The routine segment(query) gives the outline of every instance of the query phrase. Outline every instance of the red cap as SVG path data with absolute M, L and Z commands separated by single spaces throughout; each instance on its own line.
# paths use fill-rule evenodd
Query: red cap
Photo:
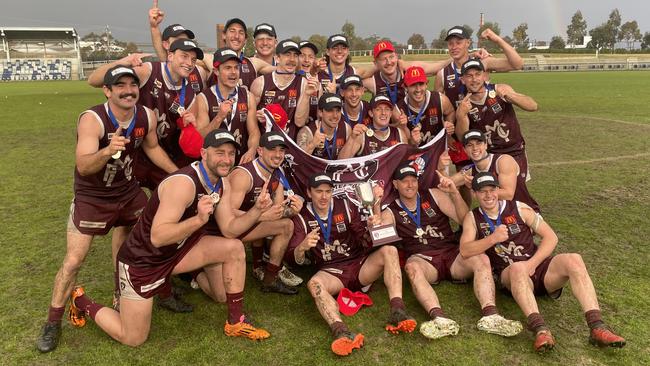
M 280 104 L 275 103 L 273 104 L 268 104 L 265 108 L 272 116 L 276 124 L 283 130 L 285 129 L 288 122 L 288 116 L 286 112 Z
M 427 83 L 428 80 L 423 68 L 418 66 L 412 66 L 407 68 L 405 72 L 404 78 L 404 82 L 406 86 L 410 86 L 416 83 Z
M 372 300 L 368 295 L 358 291 L 353 293 L 348 288 L 343 288 L 339 293 L 337 298 L 337 302 L 339 306 L 339 311 L 347 316 L 351 316 L 357 313 L 363 305 L 372 306 L 373 304 Z
M 194 158 L 198 158 L 201 156 L 200 152 L 203 145 L 204 140 L 200 133 L 196 129 L 193 124 L 188 124 L 186 127 L 182 128 L 181 133 L 179 139 L 179 145 L 184 154 L 189 157 Z
M 386 51 L 395 52 L 395 48 L 391 42 L 386 40 L 381 40 L 383 41 L 380 41 L 374 46 L 373 51 L 373 57 L 376 59 L 380 53 Z

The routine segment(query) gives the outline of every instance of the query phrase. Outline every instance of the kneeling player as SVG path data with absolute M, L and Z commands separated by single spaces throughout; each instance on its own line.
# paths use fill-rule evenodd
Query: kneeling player
M 170 276 L 203 268 L 212 286 L 217 286 L 217 282 L 222 281 L 226 291 L 228 310 L 228 319 L 223 330 L 227 336 L 242 336 L 251 339 L 264 339 L 269 337 L 269 332 L 254 327 L 242 312 L 245 275 L 245 254 L 243 244 L 236 237 L 251 227 L 271 204 L 269 194 L 261 194 L 254 208 L 242 215 L 236 215 L 230 204 L 230 185 L 227 176 L 234 162 L 237 145 L 233 136 L 224 130 L 215 130 L 206 136 L 201 154 L 203 160 L 191 164 L 171 175 L 158 185 L 133 231 L 116 256 L 121 293 L 120 312 L 95 303 L 84 294 L 83 288 L 77 286 L 71 295 L 70 318 L 74 326 L 85 326 L 85 316 L 89 315 L 106 333 L 123 344 L 137 347 L 148 338 L 154 296 L 171 286 Z M 203 227 L 215 210 L 216 219 L 225 237 L 204 235 Z
M 626 340 L 612 332 L 603 322 L 594 287 L 581 256 L 575 253 L 552 254 L 558 240 L 552 228 L 536 213 L 527 205 L 518 201 L 498 200 L 499 183 L 491 173 L 483 172 L 474 176 L 472 187 L 480 205 L 465 216 L 460 244 L 461 255 L 466 258 L 484 253 L 489 257 L 493 270 L 497 274 L 501 284 L 509 290 L 517 303 L 527 317 L 528 329 L 535 333 L 534 349 L 538 352 L 543 352 L 554 348 L 555 341 L 539 312 L 535 295 L 547 295 L 554 298 L 560 297 L 563 286 L 569 281 L 574 295 L 582 307 L 590 332 L 590 342 L 598 346 L 623 347 Z M 542 238 L 538 248 L 533 240 L 534 232 Z
M 405 269 L 416 297 L 429 314 L 432 320 L 421 324 L 420 331 L 425 337 L 433 339 L 457 334 L 459 330 L 458 324 L 445 316 L 435 292 L 430 285 L 443 280 L 463 280 L 474 277 L 474 294 L 480 302 L 482 316 L 477 325 L 480 330 L 504 336 L 514 336 L 523 329 L 519 322 L 506 319 L 498 314 L 494 296 L 494 285 L 488 258 L 483 253 L 465 259 L 459 255 L 459 247 L 450 224 L 450 218 L 458 223 L 469 211 L 460 194 L 451 180 L 439 174 L 440 182 L 437 188 L 420 190 L 416 170 L 406 162 L 398 167 L 393 176 L 393 184 L 400 196 L 389 204 L 382 214 L 382 224 L 392 223 L 396 228 L 397 233 L 402 239 L 402 245 L 407 258 Z
M 344 356 L 363 346 L 364 335 L 352 333 L 342 321 L 338 309 L 337 303 L 333 296 L 345 288 L 356 291 L 370 285 L 382 275 L 390 298 L 390 315 L 386 330 L 395 334 L 402 332 L 412 332 L 416 326 L 416 322 L 406 311 L 402 296 L 402 286 L 397 249 L 393 246 L 385 245 L 367 255 L 361 238 L 367 233 L 356 208 L 350 208 L 347 200 L 332 198 L 333 182 L 329 176 L 322 174 L 310 178 L 308 195 L 310 200 L 298 216 L 294 217 L 294 234 L 286 255 L 299 264 L 304 263 L 306 252 L 311 252 L 315 259 L 315 263 L 319 270 L 308 282 L 309 290 L 321 315 L 331 328 L 334 338 L 330 348 L 337 355 Z M 379 217 L 371 217 L 368 221 L 369 225 L 378 221 Z

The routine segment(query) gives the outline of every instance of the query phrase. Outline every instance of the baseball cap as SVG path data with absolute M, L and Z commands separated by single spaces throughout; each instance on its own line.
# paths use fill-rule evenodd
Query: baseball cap
M 230 18 L 232 19 L 227 20 L 224 27 L 224 33 L 231 25 L 236 24 L 237 24 L 241 25 L 243 29 L 247 36 L 247 28 L 245 22 L 239 18 Z
M 233 135 L 228 131 L 224 129 L 215 129 L 207 134 L 204 139 L 203 148 L 218 147 L 226 143 L 231 143 L 238 149 L 240 146 L 236 141 Z
M 405 72 L 404 78 L 404 82 L 406 86 L 410 86 L 417 83 L 427 83 L 428 80 L 423 68 L 419 66 L 412 66 L 407 68 Z
M 350 86 L 352 85 L 356 85 L 363 86 L 363 84 L 362 80 L 359 75 L 354 74 L 356 75 L 352 75 L 345 77 L 340 87 L 342 89 L 346 89 Z
M 463 64 L 461 68 L 461 75 L 463 75 L 470 69 L 477 69 L 481 71 L 485 70 L 483 65 L 481 61 L 478 59 L 470 59 L 464 63 Z
M 213 66 L 216 68 L 221 64 L 229 60 L 233 59 L 240 63 L 241 61 L 238 54 L 233 49 L 229 48 L 221 48 L 216 50 L 213 56 Z
M 382 40 L 382 41 L 377 42 L 373 48 L 373 57 L 376 59 L 380 53 L 384 52 L 385 51 L 395 52 L 395 48 L 391 42 L 386 40 Z
M 264 148 L 271 149 L 277 146 L 283 146 L 288 149 L 288 145 L 285 138 L 281 133 L 275 131 L 271 131 L 265 133 L 261 136 L 259 141 L 259 145 Z
M 463 39 L 467 39 L 471 38 L 467 31 L 463 26 L 455 26 L 448 30 L 447 35 L 444 41 L 448 41 L 451 37 L 457 37 Z
M 194 39 L 195 37 L 194 33 L 180 24 L 173 24 L 168 26 L 163 30 L 162 37 L 163 40 L 167 40 L 171 37 L 176 37 L 181 34 L 185 33 L 188 37 L 190 39 Z
M 340 34 L 336 34 L 331 36 L 330 36 L 327 41 L 326 48 L 331 48 L 337 45 L 338 44 L 342 44 L 346 47 L 350 47 L 347 39 L 344 35 Z
M 184 51 L 192 51 L 192 50 L 196 52 L 197 59 L 202 60 L 204 56 L 203 50 L 199 48 L 195 41 L 186 39 L 177 39 L 171 44 L 170 49 L 170 53 L 180 49 Z
M 272 37 L 277 38 L 276 31 L 273 25 L 266 23 L 261 23 L 256 26 L 254 30 L 253 37 L 255 38 L 258 34 L 263 33 L 265 33 Z
M 339 311 L 347 316 L 351 316 L 357 313 L 363 305 L 372 306 L 373 302 L 371 298 L 366 294 L 359 291 L 353 292 L 347 288 L 342 288 L 337 298 L 337 302 L 339 306 Z
M 393 105 L 393 104 L 390 99 L 386 96 L 382 95 L 376 95 L 371 99 L 370 104 L 370 108 L 373 109 L 383 103 L 388 104 L 392 109 Z
M 477 191 L 482 188 L 488 186 L 499 187 L 499 183 L 496 177 L 492 173 L 488 172 L 480 172 L 473 177 L 472 184 L 472 190 Z
M 342 108 L 342 101 L 340 96 L 336 94 L 332 93 L 325 93 L 319 98 L 318 105 L 318 109 L 325 110 L 330 110 L 334 108 Z
M 195 127 L 191 124 L 187 124 L 187 126 L 181 128 L 181 132 L 179 138 L 179 146 L 185 155 L 191 158 L 200 158 L 200 150 L 204 143 L 204 139 Z
M 319 51 L 317 46 L 313 43 L 309 41 L 301 41 L 299 44 L 299 48 L 301 49 L 305 47 L 308 47 L 313 50 L 315 54 L 318 54 Z
M 107 86 L 111 86 L 117 83 L 118 80 L 123 76 L 128 75 L 134 78 L 137 84 L 141 84 L 139 78 L 135 72 L 131 67 L 121 65 L 117 65 L 107 70 L 104 77 L 103 85 Z
M 324 173 L 319 173 L 314 175 L 309 178 L 309 187 L 314 188 L 316 188 L 322 184 L 327 184 L 331 186 L 334 186 L 334 182 L 330 176 Z
M 271 115 L 274 121 L 281 129 L 285 128 L 288 122 L 288 116 L 286 112 L 280 104 L 274 103 L 266 106 L 265 108 Z
M 412 176 L 417 178 L 418 176 L 416 169 L 413 167 L 409 161 L 404 162 L 400 163 L 396 169 L 393 174 L 393 179 L 397 180 L 401 180 L 406 177 L 408 176 Z
M 486 141 L 485 135 L 480 130 L 476 129 L 471 129 L 464 133 L 462 140 L 463 145 L 466 145 L 470 140 L 475 139 L 484 142 Z
M 276 54 L 283 54 L 287 53 L 292 50 L 298 53 L 300 53 L 299 47 L 297 43 L 294 41 L 290 39 L 286 39 L 281 41 L 280 41 L 276 47 Z

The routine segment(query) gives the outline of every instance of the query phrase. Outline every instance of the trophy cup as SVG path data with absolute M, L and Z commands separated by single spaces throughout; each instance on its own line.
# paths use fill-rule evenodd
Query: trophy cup
M 401 240 L 401 239 L 397 234 L 395 228 L 391 223 L 386 225 L 377 225 L 368 228 L 373 245 L 375 247 Z M 373 193 L 372 186 L 369 182 L 362 182 L 355 187 L 357 197 L 362 207 L 369 212 L 369 216 L 373 214 L 373 207 L 375 203 L 375 198 Z

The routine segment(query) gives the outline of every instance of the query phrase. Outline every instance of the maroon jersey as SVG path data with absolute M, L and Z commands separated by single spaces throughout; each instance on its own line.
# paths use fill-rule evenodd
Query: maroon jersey
M 244 57 L 242 52 L 240 56 L 241 63 L 240 64 L 240 78 L 238 84 L 244 88 L 244 89 L 249 90 L 252 83 L 257 77 L 258 75 L 254 66 L 248 57 Z M 208 79 L 205 88 L 211 87 L 217 84 L 218 81 L 216 75 L 213 73 Z
M 232 111 L 221 124 L 219 128 L 225 128 L 234 136 L 236 141 L 240 146 L 238 153 L 238 158 L 248 151 L 248 145 L 247 145 L 249 134 L 247 129 L 248 107 L 248 92 L 246 88 L 241 87 L 237 87 L 237 93 L 231 98 L 234 102 Z M 222 101 L 220 101 L 216 91 L 217 85 L 214 85 L 204 91 L 198 96 L 203 97 L 208 109 L 208 117 L 211 122 L 216 117 L 219 111 L 219 106 Z M 227 94 L 222 97 L 228 98 Z
M 136 105 L 134 126 L 130 135 L 130 141 L 117 159 L 111 158 L 102 169 L 93 174 L 84 176 L 80 174 L 76 166 L 74 174 L 74 185 L 75 197 L 82 198 L 87 201 L 123 200 L 135 197 L 140 189 L 135 179 L 132 180 L 133 162 L 137 155 L 140 147 L 149 129 L 149 111 L 141 105 Z M 108 114 L 108 103 L 103 103 L 83 112 L 80 117 L 86 113 L 92 114 L 97 118 L 97 122 L 101 124 L 103 133 L 99 140 L 98 149 L 102 149 L 109 145 L 116 129 Z M 122 134 L 125 134 L 131 121 L 126 121 L 126 124 L 122 125 L 123 130 Z
M 466 93 L 466 89 L 460 78 L 460 68 L 457 68 L 453 61 L 443 69 L 443 78 L 442 82 L 443 86 L 443 92 L 451 102 L 454 108 L 457 108 L 459 104 L 464 98 Z
M 427 251 L 452 247 L 457 247 L 458 243 L 454 239 L 454 233 L 450 225 L 450 219 L 441 210 L 438 206 L 432 194 L 427 188 L 419 191 L 421 201 L 420 204 L 420 226 L 424 231 L 424 235 L 420 238 L 416 232 L 417 227 L 415 222 L 404 209 L 401 205 L 398 197 L 388 205 L 393 215 L 396 229 L 398 236 L 402 238 L 402 247 L 407 256 Z M 411 215 L 415 217 L 417 211 L 411 211 Z
M 244 197 L 239 210 L 246 211 L 250 210 L 254 206 L 257 199 L 261 192 L 261 190 L 266 181 L 262 174 L 261 170 L 262 168 L 257 164 L 258 158 L 252 161 L 236 167 L 234 169 L 240 169 L 246 172 L 250 176 L 252 183 Z M 273 198 L 273 195 L 280 183 L 277 173 L 271 176 L 271 180 L 267 187 L 268 192 Z
M 160 62 L 151 62 L 151 74 L 145 85 L 140 87 L 140 94 L 139 103 L 153 110 L 157 119 L 157 132 L 160 146 L 165 150 L 173 162 L 179 166 L 183 166 L 188 164 L 194 160 L 184 155 L 178 144 L 180 134 L 180 130 L 177 126 L 177 120 L 179 117 L 178 110 L 180 106 L 179 99 L 181 92 L 181 87 L 172 85 L 165 74 L 164 64 Z M 195 97 L 195 93 L 188 79 L 186 82 L 185 93 L 183 107 L 187 110 Z
M 341 111 L 342 115 L 342 119 L 352 128 L 358 123 L 362 123 L 368 125 L 372 122 L 368 113 L 370 109 L 369 103 L 365 101 L 361 100 L 360 103 L 361 111 L 356 115 L 351 115 L 346 112 L 345 103 Z
M 340 120 L 336 129 L 334 137 L 326 142 L 322 147 L 316 147 L 313 151 L 311 155 L 330 160 L 338 160 L 338 155 L 348 138 L 347 125 L 343 120 Z M 312 139 L 317 127 L 315 123 L 310 123 L 307 127 L 311 133 Z
M 297 106 L 297 102 L 300 97 L 302 84 L 304 77 L 299 75 L 294 75 L 292 81 L 287 85 L 282 88 L 278 87 L 275 81 L 276 72 L 274 72 L 263 76 L 264 83 L 262 93 L 258 107 L 260 109 L 270 104 L 276 103 L 282 106 L 286 112 L 288 117 L 287 128 L 287 133 L 291 138 L 295 140 L 297 132 L 294 120 Z
M 472 107 L 468 113 L 470 129 L 478 129 L 484 132 L 487 139 L 488 147 L 488 152 L 495 153 L 514 155 L 519 155 L 524 152 L 525 142 L 521 132 L 519 123 L 516 116 L 513 105 L 504 100 L 498 96 L 491 98 L 488 94 L 494 91 L 495 86 L 486 86 L 488 91 L 483 102 L 479 103 L 472 102 Z
M 422 140 L 420 145 L 424 145 L 433 139 L 443 128 L 444 118 L 441 100 L 440 93 L 436 92 L 426 91 L 426 95 L 424 103 L 424 109 L 420 118 L 417 124 L 421 125 Z M 399 100 L 398 107 L 408 116 L 408 126 L 411 131 L 414 128 L 416 124 L 417 117 L 421 110 L 421 108 L 415 108 L 408 103 L 408 97 L 405 97 Z
M 374 135 L 371 138 L 364 134 L 364 143 L 361 151 L 357 156 L 363 156 L 375 153 L 389 148 L 403 141 L 398 129 L 389 125 L 388 129 L 389 133 L 387 137 L 382 139 L 378 138 L 376 131 Z
M 312 123 L 318 119 L 318 113 L 317 115 L 318 109 L 318 96 L 310 96 L 309 107 L 309 112 L 308 123 Z
M 320 237 L 315 247 L 311 249 L 317 268 L 358 258 L 362 258 L 365 252 L 365 248 L 361 240 L 366 232 L 365 225 L 361 220 L 359 213 L 354 207 L 350 208 L 347 200 L 332 198 L 332 226 L 328 244 L 325 242 L 323 230 L 319 231 Z M 292 218 L 294 225 L 294 232 L 287 252 L 292 253 L 309 232 L 319 227 L 312 204 L 308 202 L 304 206 L 300 213 Z M 328 219 L 325 217 L 321 219 L 326 228 Z
M 195 96 L 197 95 L 208 86 L 207 83 L 209 79 L 204 81 L 202 76 L 197 67 L 195 67 L 190 74 L 187 79 L 188 85 L 193 91 Z
M 119 250 L 117 257 L 119 261 L 134 267 L 145 268 L 152 270 L 152 277 L 162 278 L 168 275 L 176 264 L 188 253 L 204 233 L 204 228 L 199 229 L 175 244 L 156 247 L 151 243 L 151 227 L 156 213 L 160 204 L 157 188 L 149 200 L 139 220 L 126 240 Z M 166 180 L 173 176 L 180 176 L 188 178 L 193 182 L 195 189 L 195 197 L 191 204 L 186 208 L 179 221 L 185 220 L 196 215 L 198 201 L 204 195 L 210 193 L 198 169 L 198 161 L 189 166 L 185 167 L 170 175 Z
M 493 272 L 499 274 L 512 263 L 530 259 L 537 252 L 537 247 L 534 242 L 534 235 L 532 231 L 522 219 L 518 208 L 517 201 L 499 201 L 501 224 L 507 226 L 509 235 L 507 240 L 488 249 L 485 253 L 489 257 Z M 490 224 L 486 220 L 480 207 L 478 207 L 472 210 L 477 232 L 476 240 L 483 239 L 491 234 Z M 496 218 L 490 218 L 494 226 L 496 226 Z
M 323 91 L 327 91 L 327 86 L 330 82 L 334 81 L 336 84 L 336 91 L 335 93 L 339 94 L 340 90 L 340 86 L 344 79 L 352 75 L 356 74 L 355 68 L 348 64 L 346 64 L 343 72 L 339 75 L 332 75 L 331 78 L 328 70 L 323 71 L 323 70 L 319 71 L 317 75 L 323 89 Z
M 397 82 L 388 82 L 380 71 L 376 71 L 373 75 L 373 77 L 375 84 L 376 95 L 384 95 L 388 97 L 394 105 L 405 97 L 406 93 L 404 82 L 401 71 L 398 68 L 397 73 Z
M 525 203 L 531 207 L 535 211 L 539 213 L 540 211 L 539 205 L 532 196 L 529 192 L 526 185 L 526 176 L 521 174 L 517 174 L 516 186 L 514 195 L 513 200 Z M 498 162 L 502 155 L 503 154 L 490 154 L 490 165 L 486 171 L 492 173 L 497 179 L 499 174 L 498 169 Z M 472 165 L 472 175 L 476 176 L 475 175 L 482 171 L 477 169 L 475 165 Z

